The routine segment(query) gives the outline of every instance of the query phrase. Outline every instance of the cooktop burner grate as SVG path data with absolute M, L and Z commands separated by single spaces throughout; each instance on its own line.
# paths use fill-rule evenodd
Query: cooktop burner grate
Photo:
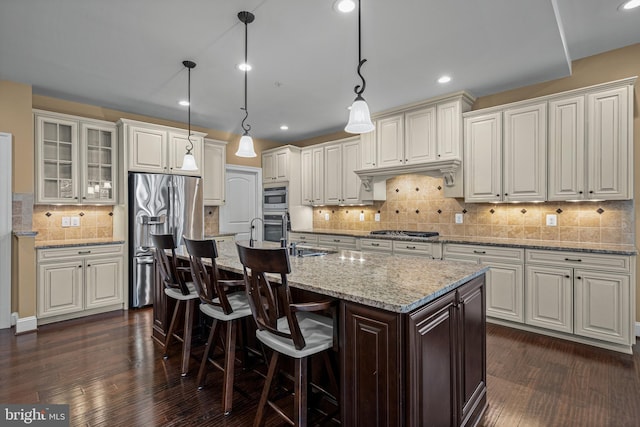
M 375 231 L 371 231 L 370 235 L 396 236 L 420 237 L 425 238 L 429 237 L 438 236 L 439 234 L 438 232 L 430 231 L 415 231 L 393 230 L 377 230 Z

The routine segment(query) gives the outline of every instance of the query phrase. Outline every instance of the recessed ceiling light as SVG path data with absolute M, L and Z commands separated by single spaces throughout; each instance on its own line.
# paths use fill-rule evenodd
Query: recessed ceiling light
M 180 100 L 179 103 L 179 105 L 184 106 L 189 106 L 189 101 L 185 100 Z
M 290 128 L 286 125 L 281 125 L 280 128 L 282 130 L 287 130 Z
M 451 77 L 446 75 L 442 75 L 438 80 L 438 82 L 442 84 L 447 83 L 451 81 Z
M 334 3 L 334 8 L 338 11 L 344 13 L 348 13 L 354 10 L 356 5 L 355 4 L 354 0 L 336 0 Z
M 238 69 L 242 71 L 250 71 L 252 68 L 250 64 L 244 63 L 242 63 L 238 65 Z
M 619 9 L 626 10 L 628 10 L 636 8 L 640 6 L 640 0 L 628 0 L 619 7 Z

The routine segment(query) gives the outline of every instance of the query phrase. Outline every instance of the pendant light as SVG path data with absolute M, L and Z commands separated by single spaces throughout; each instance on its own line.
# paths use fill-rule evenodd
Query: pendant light
M 249 133 L 251 126 L 245 123 L 248 117 L 247 100 L 247 78 L 248 70 L 245 66 L 244 73 L 244 108 L 240 108 L 245 111 L 245 116 L 242 122 L 242 128 L 244 132 L 239 142 L 239 148 L 235 154 L 239 157 L 256 157 L 257 155 L 254 149 L 253 140 Z M 248 36 L 247 33 L 248 24 L 254 21 L 255 17 L 251 12 L 243 11 L 238 13 L 239 20 L 245 24 L 245 58 L 244 65 L 248 64 L 247 57 Z
M 357 73 L 362 80 L 362 84 L 354 86 L 354 92 L 356 93 L 356 97 L 351 107 L 349 115 L 349 120 L 344 130 L 349 133 L 360 134 L 370 132 L 374 130 L 374 126 L 371 120 L 368 106 L 362 95 L 365 89 L 366 83 L 364 78 L 361 73 L 361 68 L 367 60 L 362 58 L 361 51 L 361 2 L 358 0 L 358 47 L 359 61 L 357 69 Z
M 194 171 L 198 169 L 195 159 L 192 153 L 193 147 L 193 143 L 190 138 L 191 136 L 191 132 L 190 111 L 191 107 L 190 94 L 190 90 L 191 86 L 190 79 L 191 70 L 196 67 L 196 62 L 186 60 L 181 63 L 188 69 L 188 134 L 187 139 L 189 143 L 185 154 L 183 160 L 181 170 L 188 171 Z

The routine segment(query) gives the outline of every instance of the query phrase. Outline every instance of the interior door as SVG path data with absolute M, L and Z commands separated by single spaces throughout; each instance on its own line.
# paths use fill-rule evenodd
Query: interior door
M 257 168 L 233 166 L 228 165 L 226 169 L 225 191 L 226 193 L 226 204 L 220 207 L 220 233 L 234 233 L 236 236 L 236 240 L 249 240 L 250 236 L 250 225 L 253 218 L 258 218 L 262 219 L 262 207 L 261 203 L 262 195 L 262 184 L 261 170 Z M 254 231 L 254 238 L 262 240 L 262 223 L 257 221 L 256 227 Z

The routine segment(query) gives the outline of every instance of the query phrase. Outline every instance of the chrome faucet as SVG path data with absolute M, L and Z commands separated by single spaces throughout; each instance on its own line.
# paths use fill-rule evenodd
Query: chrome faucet
M 263 224 L 264 226 L 264 222 L 263 219 L 259 217 L 256 217 L 252 219 L 250 223 L 250 236 L 249 243 L 250 247 L 253 247 L 254 245 L 255 239 L 253 239 L 253 231 L 255 228 L 254 222 L 257 220 L 261 221 Z

